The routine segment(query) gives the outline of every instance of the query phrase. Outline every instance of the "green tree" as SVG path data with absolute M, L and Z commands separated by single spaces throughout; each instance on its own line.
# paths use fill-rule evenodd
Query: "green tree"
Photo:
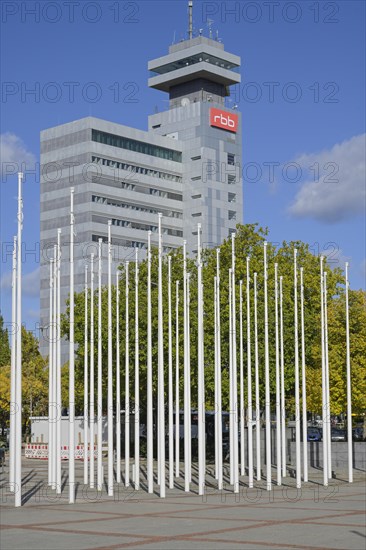
M 9 343 L 8 330 L 4 326 L 4 320 L 2 315 L 0 313 L 0 367 L 10 364 L 10 347 Z
M 48 376 L 47 361 L 40 354 L 38 348 L 38 341 L 31 331 L 27 331 L 22 325 L 22 417 L 23 429 L 29 425 L 29 416 L 48 415 Z M 0 406 L 0 417 L 2 426 L 8 426 L 10 417 L 10 366 L 6 365 L 0 369 L 0 393 L 1 397 Z
M 328 338 L 329 360 L 330 409 L 332 414 L 339 414 L 346 411 L 347 405 L 346 382 L 346 317 L 345 294 L 343 293 L 330 300 L 328 307 Z M 354 414 L 362 414 L 366 408 L 366 293 L 361 290 L 349 292 L 350 325 L 351 375 L 352 399 L 352 409 Z M 310 348 L 310 354 L 313 359 L 314 365 L 311 370 L 310 381 L 308 376 L 308 386 L 311 390 L 308 403 L 312 410 L 320 412 L 321 408 L 320 384 L 321 378 L 321 345 L 318 341 L 314 341 Z
M 305 338 L 308 401 L 310 410 L 320 412 L 319 388 L 321 383 L 320 326 L 320 259 L 313 255 L 308 244 L 299 241 L 278 243 L 269 242 L 267 247 L 268 273 L 269 337 L 271 398 L 273 403 L 275 394 L 275 332 L 274 263 L 278 263 L 278 271 L 283 280 L 284 356 L 285 374 L 286 406 L 289 413 L 294 411 L 294 367 L 295 362 L 293 249 L 298 249 L 297 260 L 298 266 L 304 269 Z M 246 379 L 247 364 L 246 333 L 246 258 L 250 255 L 251 338 L 254 343 L 253 273 L 257 271 L 258 305 L 258 331 L 261 404 L 264 405 L 264 312 L 263 243 L 268 237 L 268 230 L 254 225 L 238 225 L 235 241 L 236 257 L 236 308 L 239 317 L 239 302 L 240 280 L 243 280 L 243 319 L 244 371 Z M 204 351 L 206 408 L 214 409 L 214 277 L 216 273 L 216 249 L 205 249 L 203 253 L 204 315 L 205 350 Z M 129 264 L 129 312 L 125 310 L 126 264 L 120 265 L 120 339 L 122 400 L 124 393 L 125 355 L 125 331 L 127 314 L 129 319 L 130 333 L 129 362 L 131 399 L 134 395 L 135 327 L 135 264 L 132 260 Z M 227 408 L 229 404 L 229 323 L 228 292 L 229 270 L 231 266 L 231 239 L 227 239 L 220 247 L 221 327 L 223 407 Z M 146 402 L 147 318 L 147 260 L 139 263 L 139 297 L 138 316 L 139 324 L 140 402 L 143 410 Z M 197 270 L 195 258 L 188 258 L 187 270 L 190 274 L 190 347 L 192 408 L 197 404 Z M 180 394 L 183 398 L 183 259 L 182 250 L 172 251 L 173 343 L 173 368 L 175 373 L 176 342 L 175 333 L 175 283 L 179 279 L 179 352 Z M 76 407 L 82 410 L 84 365 L 84 293 L 75 294 L 75 340 L 78 344 L 76 355 Z M 331 269 L 325 258 L 324 267 L 328 275 L 329 319 L 329 346 L 338 338 L 340 348 L 345 347 L 345 334 L 337 330 L 332 310 L 333 304 L 342 304 L 344 278 L 339 268 Z M 152 340 L 153 386 L 156 397 L 157 379 L 157 341 L 158 327 L 157 302 L 158 260 L 157 249 L 152 250 Z M 103 407 L 106 411 L 107 371 L 107 288 L 102 289 L 102 357 L 103 379 Z M 164 363 L 166 382 L 168 369 L 168 256 L 163 257 Z M 359 341 L 361 330 L 355 324 L 351 344 L 352 362 L 362 354 L 363 349 Z M 97 362 L 97 331 L 98 295 L 96 290 L 94 297 L 94 311 L 95 373 Z M 112 290 L 113 354 L 113 372 L 115 375 L 115 319 L 116 315 L 115 298 L 115 286 Z M 350 302 L 350 315 L 354 322 L 360 315 L 358 301 L 352 298 Z M 69 328 L 69 310 L 62 318 L 62 331 L 67 337 Z M 333 409 L 345 406 L 335 392 Z M 252 343 L 251 352 L 252 378 L 254 383 L 254 347 Z M 238 371 L 240 367 L 239 354 L 239 323 L 237 323 Z M 360 377 L 366 365 L 357 359 L 360 370 Z M 300 296 L 298 292 L 298 312 L 300 324 Z M 362 406 L 361 399 L 355 401 L 355 407 Z M 336 381 L 336 372 L 331 366 L 331 374 Z M 90 294 L 88 308 L 90 313 Z M 90 343 L 87 350 L 90 355 Z

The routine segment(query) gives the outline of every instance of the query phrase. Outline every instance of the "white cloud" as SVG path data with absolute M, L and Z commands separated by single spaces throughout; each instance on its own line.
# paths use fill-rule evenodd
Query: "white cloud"
M 3 182 L 7 175 L 16 173 L 16 172 L 21 171 L 25 172 L 28 170 L 34 170 L 36 159 L 34 155 L 28 150 L 22 140 L 15 134 L 8 132 L 0 135 L 0 147 L 1 169 L 1 177 Z
M 331 149 L 312 154 L 304 154 L 295 161 L 309 172 L 307 179 L 302 185 L 289 209 L 290 213 L 297 217 L 306 217 L 329 223 L 335 223 L 365 212 L 366 193 L 365 168 L 366 134 L 362 134 L 342 143 L 334 145 Z M 314 176 L 319 166 L 319 177 Z
M 29 297 L 39 297 L 40 279 L 40 268 L 38 267 L 33 271 L 22 276 L 22 295 Z M 8 272 L 3 274 L 0 282 L 0 286 L 1 290 L 6 291 L 11 291 L 12 279 L 12 272 Z

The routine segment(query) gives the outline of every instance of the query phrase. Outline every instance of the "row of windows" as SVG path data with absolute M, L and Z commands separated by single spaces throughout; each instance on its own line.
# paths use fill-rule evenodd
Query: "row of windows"
M 158 233 L 158 225 L 145 224 L 128 220 L 121 219 L 117 218 L 112 218 L 112 225 L 114 226 L 140 230 L 145 231 L 150 231 L 153 233 Z M 180 230 L 163 227 L 162 230 L 162 234 L 172 236 L 179 237 L 183 237 L 183 232 Z M 96 215 L 92 215 L 92 222 L 105 223 L 107 219 L 106 217 Z
M 147 186 L 141 185 L 137 185 L 128 181 L 121 181 L 120 183 L 121 189 L 137 192 L 139 193 L 152 195 L 171 200 L 174 200 L 182 202 L 183 198 L 182 194 L 169 192 L 167 191 L 159 190 L 155 188 L 151 188 Z M 92 183 L 101 183 L 101 178 L 92 176 Z M 105 183 L 108 185 L 109 184 L 108 179 Z
M 125 137 L 112 134 L 98 130 L 92 129 L 92 141 L 128 150 L 135 152 L 157 157 L 177 162 L 182 162 L 182 153 L 178 151 L 136 140 Z
M 236 211 L 230 211 L 229 209 L 228 214 L 228 220 L 236 220 L 236 215 L 237 215 Z M 197 213 L 192 213 L 192 217 L 200 217 L 202 216 L 202 212 L 195 212 Z
M 92 156 L 92 162 L 114 168 L 123 170 L 127 170 L 135 174 L 139 174 L 151 176 L 171 181 L 182 182 L 182 177 L 169 173 L 147 168 L 140 166 L 127 163 L 124 163 L 112 160 L 94 156 Z
M 183 199 L 182 195 L 161 190 L 154 188 L 150 188 L 150 194 L 154 196 L 159 196 L 157 197 L 165 198 L 182 201 Z
M 228 195 L 228 202 L 231 203 L 235 203 L 236 201 L 236 194 L 234 193 L 229 192 Z M 202 196 L 201 194 L 191 195 L 192 200 L 193 199 L 197 199 L 202 198 Z
M 201 53 L 195 54 L 185 58 L 176 60 L 169 63 L 156 68 L 150 71 L 150 74 L 153 76 L 164 74 L 198 63 L 202 62 L 206 62 L 219 67 L 236 72 L 238 72 L 239 68 L 237 64 L 212 55 L 202 52 Z
M 168 210 L 162 209 L 157 209 L 149 207 L 140 206 L 133 204 L 103 197 L 95 195 L 92 195 L 92 202 L 123 208 L 131 209 L 131 210 L 154 214 L 162 213 L 164 216 L 172 218 L 182 219 L 183 215 L 182 212 Z
M 116 246 L 120 246 L 124 248 L 130 248 L 147 249 L 147 243 L 139 241 L 134 241 L 122 239 L 111 239 L 112 245 Z M 103 243 L 108 243 L 108 237 L 106 236 L 97 235 L 93 234 L 92 239 L 93 242 L 98 242 L 101 238 Z M 174 247 L 163 246 L 163 253 L 168 253 L 176 249 Z

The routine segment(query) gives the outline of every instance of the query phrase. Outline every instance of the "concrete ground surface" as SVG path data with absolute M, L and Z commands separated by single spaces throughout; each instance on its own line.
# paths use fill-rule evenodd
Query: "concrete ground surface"
M 63 464 L 63 494 L 57 495 L 47 485 L 47 462 L 28 460 L 23 462 L 23 507 L 14 509 L 14 498 L 7 485 L 8 473 L 6 466 L 1 475 L 2 491 L 0 545 L 1 550 L 19 549 L 56 550 L 110 550 L 128 548 L 139 548 L 168 550 L 183 549 L 294 549 L 327 550 L 331 549 L 364 550 L 366 546 L 365 513 L 365 472 L 354 470 L 354 483 L 348 484 L 346 475 L 338 474 L 325 489 L 322 485 L 322 471 L 313 469 L 308 473 L 310 481 L 297 490 L 293 477 L 285 477 L 282 487 L 274 484 L 271 493 L 265 490 L 265 480 L 256 481 L 253 490 L 247 487 L 247 477 L 242 478 L 239 494 L 234 495 L 226 477 L 225 490 L 217 492 L 214 478 L 208 475 L 206 496 L 197 496 L 196 464 L 191 486 L 193 493 L 184 493 L 184 478 L 175 479 L 175 488 L 167 490 L 165 499 L 160 499 L 157 484 L 153 495 L 146 492 L 144 464 L 142 466 L 141 489 L 137 492 L 130 488 L 115 485 L 115 497 L 108 497 L 105 490 L 99 495 L 82 484 L 82 463 L 77 463 L 77 489 L 76 504 L 68 504 L 67 463 Z M 206 470 L 212 474 L 212 466 Z M 273 481 L 277 474 L 273 469 Z

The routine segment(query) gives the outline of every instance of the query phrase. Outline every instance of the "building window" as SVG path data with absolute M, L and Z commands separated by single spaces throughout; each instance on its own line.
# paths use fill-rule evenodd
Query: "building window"
M 235 155 L 231 153 L 228 153 L 227 156 L 227 161 L 229 165 L 235 165 Z
M 201 176 L 196 176 L 191 178 L 192 181 L 196 181 L 201 180 Z
M 136 187 L 132 184 L 125 182 L 121 182 L 121 188 L 127 190 L 132 190 L 132 192 L 135 188 Z
M 105 204 L 109 206 L 118 207 L 151 214 L 158 214 L 160 211 L 164 216 L 178 219 L 182 219 L 183 215 L 182 212 L 171 210 L 160 209 L 147 206 L 142 206 L 126 202 L 123 202 L 116 199 L 111 199 L 103 197 L 96 195 L 92 195 L 92 202 L 96 203 Z
M 157 177 L 157 178 L 180 182 L 182 181 L 182 177 L 177 175 L 166 172 L 150 169 L 145 168 L 145 167 L 116 161 L 99 157 L 92 156 L 92 162 L 95 163 L 104 165 L 115 169 L 119 169 L 129 171 L 132 175 L 137 173 L 150 176 Z
M 202 216 L 202 213 L 200 212 L 198 213 L 194 213 L 193 212 L 192 217 L 198 217 Z
M 236 211 L 233 211 L 229 210 L 228 213 L 228 219 L 231 220 L 236 220 Z
M 98 130 L 92 129 L 92 141 L 93 141 L 107 145 L 128 150 L 135 152 L 157 157 L 177 162 L 182 162 L 182 153 L 178 151 L 173 150 L 163 147 L 117 135 L 111 134 Z
M 198 53 L 185 58 L 176 60 L 164 65 L 157 67 L 150 71 L 151 76 L 154 76 L 168 73 L 197 63 L 204 62 L 230 70 L 235 72 L 239 72 L 239 65 L 230 61 L 214 56 L 210 53 Z
M 234 193 L 230 193 L 229 191 L 228 196 L 228 202 L 231 203 L 235 203 L 236 201 L 236 194 Z
M 195 194 L 197 195 L 192 195 L 192 199 L 198 199 L 202 197 L 202 195 L 200 194 Z
M 229 174 L 228 177 L 228 184 L 235 184 L 236 182 L 236 176 L 232 174 Z
M 120 219 L 112 218 L 112 225 L 118 227 L 128 228 L 143 231 L 150 231 L 154 233 L 158 233 L 158 226 Z M 178 237 L 183 237 L 183 231 L 176 229 L 167 228 L 163 228 L 163 234 Z M 92 215 L 92 221 L 96 223 L 107 224 L 108 219 L 102 216 Z
M 194 161 L 199 160 L 201 159 L 201 155 L 199 155 L 197 156 L 191 157 L 191 160 Z

